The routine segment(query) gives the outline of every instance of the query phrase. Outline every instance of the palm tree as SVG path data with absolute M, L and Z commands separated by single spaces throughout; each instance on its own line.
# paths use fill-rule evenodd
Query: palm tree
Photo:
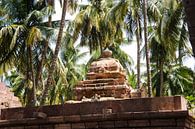
M 147 78 L 148 92 L 148 96 L 151 97 L 152 95 L 152 88 L 151 84 L 152 86 L 151 82 L 152 84 L 151 80 L 151 76 L 150 65 L 150 58 L 149 51 L 148 38 L 147 40 L 148 36 L 147 21 L 147 4 L 146 0 L 143 0 L 143 4 L 144 8 L 143 12 L 144 14 L 144 37 L 145 45 L 146 59 L 147 73 Z
M 56 62 L 58 55 L 61 43 L 62 36 L 65 23 L 65 19 L 67 6 L 67 1 L 69 0 L 64 0 L 62 12 L 62 15 L 60 25 L 58 36 L 56 43 L 56 45 L 53 57 L 52 58 L 51 66 L 48 73 L 48 77 L 46 85 L 47 85 L 44 90 L 43 93 L 43 95 L 41 100 L 41 104 L 42 106 L 45 102 L 46 98 L 48 95 L 48 90 L 50 89 L 52 82 L 52 75 L 56 65 Z
M 91 5 L 87 5 L 84 9 L 79 12 L 74 21 L 75 27 L 73 35 L 74 42 L 75 41 L 81 36 L 80 43 L 82 45 L 86 45 L 90 48 L 90 53 L 92 53 L 92 51 L 97 50 L 101 51 L 106 48 L 110 46 L 115 42 L 115 43 L 119 43 L 123 40 L 122 29 L 124 18 L 126 14 L 127 8 L 126 9 L 127 3 L 127 2 L 123 0 L 124 1 L 116 2 L 111 1 L 107 1 L 97 0 L 99 1 L 91 0 Z
M 40 79 L 43 67 L 43 63 L 45 63 L 45 61 L 48 50 L 49 43 L 50 35 L 47 35 L 46 38 L 44 45 L 44 49 L 42 50 L 42 54 L 41 61 L 40 61 L 37 69 L 37 73 L 35 79 L 35 87 L 37 87 L 39 83 L 39 81 L 42 79 Z M 48 28 L 51 28 L 52 26 L 52 14 L 50 14 L 48 18 L 48 23 L 47 24 Z M 54 5 L 54 1 L 50 1 L 48 0 L 47 2 L 50 7 L 51 5 L 52 9 Z
M 143 35 L 143 26 L 142 22 L 144 21 L 143 18 L 144 16 L 142 12 L 143 12 L 143 7 L 142 9 L 143 1 L 139 0 L 133 0 L 133 1 L 129 3 L 127 16 L 126 21 L 125 21 L 127 25 L 126 26 L 128 34 L 127 37 L 131 40 L 133 37 L 134 36 L 136 37 L 137 47 L 137 88 L 139 89 L 141 84 L 140 81 L 140 63 L 141 53 L 141 49 L 140 47 L 143 41 L 142 39 Z M 148 5 L 149 5 L 147 9 L 148 11 L 147 16 L 148 14 L 148 19 L 150 25 L 150 23 L 152 24 L 156 22 L 160 16 L 159 11 L 159 10 L 156 4 L 156 1 L 152 0 L 153 1 L 148 1 Z
M 141 25 L 142 19 L 141 8 L 141 4 L 142 4 L 140 0 L 134 0 L 134 1 L 130 3 L 130 7 L 128 12 L 127 15 L 127 20 L 126 18 L 127 26 L 128 38 L 132 38 L 133 36 L 134 35 L 135 35 L 137 43 L 137 87 L 135 88 L 139 89 L 141 86 L 140 79 L 141 81 L 140 72 L 140 62 L 141 56 L 140 49 L 142 38 L 142 29 Z
M 27 83 L 29 84 L 25 83 L 30 86 L 31 81 L 33 85 L 33 89 L 29 87 L 29 97 L 28 104 L 30 104 L 34 105 L 36 100 L 36 98 L 35 91 L 36 93 L 35 84 L 35 76 L 36 70 L 35 70 L 38 58 L 34 55 L 38 55 L 40 50 L 39 51 L 39 47 L 42 45 L 37 45 L 37 43 L 41 43 L 43 38 L 42 35 L 41 30 L 44 30 L 43 29 L 40 24 L 40 23 L 45 16 L 49 15 L 50 14 L 46 14 L 51 12 L 49 8 L 45 7 L 47 8 L 43 8 L 40 10 L 34 10 L 28 14 L 25 19 L 22 17 L 26 17 L 20 14 L 18 17 L 19 17 L 17 20 L 17 15 L 12 18 L 14 19 L 7 19 L 11 22 L 9 22 L 5 25 L 6 24 L 3 25 L 0 31 L 0 38 L 1 36 L 0 45 L 0 49 L 2 49 L 2 51 L 0 55 L 0 67 L 4 72 L 13 68 L 16 68 L 20 74 L 21 74 L 25 75 L 29 83 Z M 16 5 L 8 5 L 10 6 L 17 9 L 17 8 L 21 8 L 25 2 L 21 1 L 16 4 L 17 5 L 22 5 L 17 7 L 14 6 Z M 34 103 L 31 103 L 31 99 L 32 101 Z
M 167 95 L 178 95 L 182 94 L 186 96 L 191 95 L 193 95 L 193 93 L 191 92 L 193 88 L 193 78 L 195 77 L 194 75 L 194 71 L 184 66 L 179 65 L 175 64 L 171 65 L 167 64 L 164 67 L 163 71 L 164 79 L 164 94 Z M 158 71 L 154 70 L 153 76 L 154 88 L 157 88 L 160 82 L 160 79 L 159 74 L 162 74 Z
M 41 36 L 40 31 L 39 29 L 35 27 L 29 28 L 23 28 L 26 26 L 20 25 L 14 25 L 6 27 L 5 27 L 1 29 L 0 33 L 2 38 L 0 45 L 0 49 L 3 50 L 0 55 L 0 64 L 1 68 L 5 71 L 16 67 L 16 68 L 20 70 L 20 72 L 27 75 L 27 79 L 32 81 L 33 83 L 34 81 L 34 75 L 32 63 L 33 58 L 32 53 L 32 46 L 34 46 L 34 43 L 40 40 L 41 40 Z
M 187 38 L 188 37 L 185 33 L 186 33 L 185 24 L 182 19 L 183 13 L 183 8 L 181 4 L 182 3 L 177 3 L 174 1 L 170 2 L 168 5 L 172 5 L 168 8 L 167 7 L 167 2 L 163 3 L 162 3 L 161 7 L 164 3 L 166 6 L 162 6 L 162 16 L 159 20 L 155 28 L 157 28 L 151 37 L 150 44 L 151 42 L 151 54 L 152 52 L 151 60 L 156 63 L 156 68 L 159 72 L 160 84 L 156 89 L 156 95 L 159 96 L 164 95 L 165 90 L 164 85 L 164 73 L 163 71 L 165 63 L 168 62 L 173 63 L 177 61 L 176 56 L 176 51 L 179 50 L 179 55 L 180 65 L 181 63 L 181 51 L 185 50 L 183 51 L 189 50 L 186 44 Z M 183 52 L 184 55 L 187 52 Z

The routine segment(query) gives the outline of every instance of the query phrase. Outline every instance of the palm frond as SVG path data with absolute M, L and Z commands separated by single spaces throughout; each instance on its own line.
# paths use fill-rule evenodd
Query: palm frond
M 29 33 L 27 39 L 26 38 L 27 45 L 32 45 L 37 42 L 40 41 L 41 41 L 42 37 L 42 33 L 41 33 L 40 29 L 39 29 L 36 27 L 32 27 L 29 31 Z

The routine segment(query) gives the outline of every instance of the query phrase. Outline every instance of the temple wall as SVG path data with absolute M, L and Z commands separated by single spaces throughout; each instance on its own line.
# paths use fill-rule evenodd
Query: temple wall
M 185 98 L 178 96 L 174 97 L 144 98 L 135 99 L 117 100 L 113 100 L 97 102 L 88 102 L 69 104 L 51 106 L 47 106 L 35 108 L 23 108 L 3 109 L 1 118 L 0 123 L 0 129 L 194 129 L 195 127 L 194 123 L 195 119 L 190 115 L 187 109 Z M 43 112 L 48 116 L 44 118 L 36 118 L 33 114 L 38 111 Z
M 194 120 L 190 117 L 189 116 L 187 111 L 176 111 L 172 112 L 170 111 L 167 111 L 163 112 L 146 112 L 124 113 L 114 113 L 110 114 L 82 115 L 66 116 L 50 117 L 46 119 L 41 119 L 29 118 L 18 120 L 5 120 L 0 123 L 1 126 L 0 129 L 121 129 L 174 129 L 194 129 L 195 127 L 193 122 Z

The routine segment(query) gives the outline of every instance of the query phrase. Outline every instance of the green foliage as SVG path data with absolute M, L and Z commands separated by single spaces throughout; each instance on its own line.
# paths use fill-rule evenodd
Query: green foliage
M 190 69 L 184 66 L 176 65 L 170 65 L 166 66 L 166 64 L 163 69 L 164 81 L 165 95 L 180 95 L 182 94 L 186 96 L 188 95 L 186 94 L 190 95 L 195 94 L 191 92 L 193 88 L 194 82 L 193 83 L 195 76 L 194 77 L 195 72 Z M 152 76 L 153 84 L 153 88 L 156 88 L 160 83 L 160 75 L 159 71 L 155 70 L 153 72 L 153 78 Z
M 27 103 L 28 99 L 27 98 L 28 96 L 29 91 L 30 89 L 28 88 L 32 88 L 32 84 L 30 87 L 30 85 L 28 85 L 33 83 L 29 83 L 28 80 L 26 80 L 25 76 L 19 73 L 15 70 L 14 70 L 12 71 L 11 71 L 10 75 L 7 75 L 6 77 L 6 81 L 9 82 L 10 87 L 14 93 L 14 95 L 18 97 L 23 106 L 27 105 L 28 101 Z
M 136 89 L 137 85 L 137 77 L 135 73 L 133 72 L 135 71 L 132 71 L 128 73 L 127 76 L 127 80 L 131 87 L 135 89 Z
M 89 46 L 91 54 L 93 50 L 101 50 L 101 51 L 106 48 L 113 44 L 113 42 L 121 43 L 123 39 L 122 30 L 123 22 L 126 14 L 127 8 L 124 6 L 127 6 L 127 2 L 123 1 L 121 1 L 117 3 L 111 7 L 104 7 L 112 4 L 107 4 L 106 5 L 107 1 L 103 1 L 99 0 L 101 1 L 91 1 L 92 3 L 91 4 L 93 5 L 88 5 L 85 9 L 80 11 L 73 22 L 75 27 L 73 35 L 73 41 L 77 40 L 79 36 L 81 36 L 80 43 L 81 45 L 85 45 Z
M 195 94 L 187 96 L 186 95 L 186 99 L 188 100 L 188 107 L 191 111 L 191 109 L 195 109 L 195 96 L 194 98 Z

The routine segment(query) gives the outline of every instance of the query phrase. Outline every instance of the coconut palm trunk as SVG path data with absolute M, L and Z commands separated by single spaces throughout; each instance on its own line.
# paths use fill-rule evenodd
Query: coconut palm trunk
M 139 20 L 137 16 L 136 20 L 137 30 L 136 34 L 137 46 L 137 89 L 140 89 L 140 56 L 141 58 L 140 51 L 140 33 L 139 29 L 140 31 Z
M 44 48 L 42 52 L 42 57 L 37 69 L 36 79 L 35 82 L 35 86 L 38 86 L 39 84 L 40 78 L 41 80 L 41 76 L 43 65 L 44 61 L 45 63 L 46 55 L 48 50 L 49 40 L 50 36 L 47 36 L 46 39 L 44 46 Z M 52 16 L 51 14 L 48 18 L 48 25 L 46 26 L 51 27 L 52 27 Z M 47 3 L 53 7 L 54 3 L 54 1 L 51 1 L 51 3 Z
M 163 96 L 164 94 L 164 78 L 163 67 L 164 63 L 163 59 L 161 59 L 160 64 L 160 95 L 158 96 Z
M 32 54 L 32 47 L 30 44 L 27 48 L 28 54 L 28 61 L 27 72 L 27 76 L 28 86 L 29 86 L 31 85 L 29 82 L 30 79 L 32 82 L 32 89 L 29 87 L 28 99 L 27 107 L 28 106 L 30 107 L 35 106 L 36 100 L 36 92 L 35 81 L 33 68 L 33 64 L 32 57 L 33 59 Z
M 33 97 L 32 102 L 32 106 L 35 106 L 37 100 L 36 93 L 36 87 L 35 82 L 34 71 L 33 60 L 32 47 L 30 44 L 29 48 L 30 52 L 29 50 L 30 58 L 30 62 L 31 76 L 33 89 L 32 90 L 32 99 Z
M 40 105 L 41 103 L 41 105 L 45 104 L 46 99 L 48 96 L 48 91 L 50 88 L 52 84 L 52 75 L 54 71 L 56 64 L 56 62 L 58 55 L 60 49 L 62 36 L 63 34 L 63 30 L 65 23 L 65 18 L 67 6 L 67 0 L 64 0 L 63 8 L 62 11 L 62 15 L 60 25 L 58 36 L 55 49 L 54 54 L 52 58 L 51 65 L 50 67 L 48 76 L 46 86 L 43 92 L 43 96 L 42 97 Z
M 160 81 L 158 85 L 156 85 L 156 96 L 159 97 L 164 95 L 164 74 L 163 69 L 164 63 L 164 59 L 163 59 L 160 57 L 159 61 L 156 61 L 160 63 L 157 65 L 157 67 L 159 73 L 159 77 Z
M 144 35 L 145 47 L 146 51 L 145 49 L 146 53 L 146 59 L 147 73 L 147 79 L 148 93 L 148 97 L 151 97 L 152 95 L 152 90 L 151 77 L 150 62 L 149 49 L 148 40 L 147 38 L 148 34 L 147 30 L 148 32 L 147 25 L 147 4 L 146 0 L 143 0 L 144 12 L 143 10 L 144 14 Z

